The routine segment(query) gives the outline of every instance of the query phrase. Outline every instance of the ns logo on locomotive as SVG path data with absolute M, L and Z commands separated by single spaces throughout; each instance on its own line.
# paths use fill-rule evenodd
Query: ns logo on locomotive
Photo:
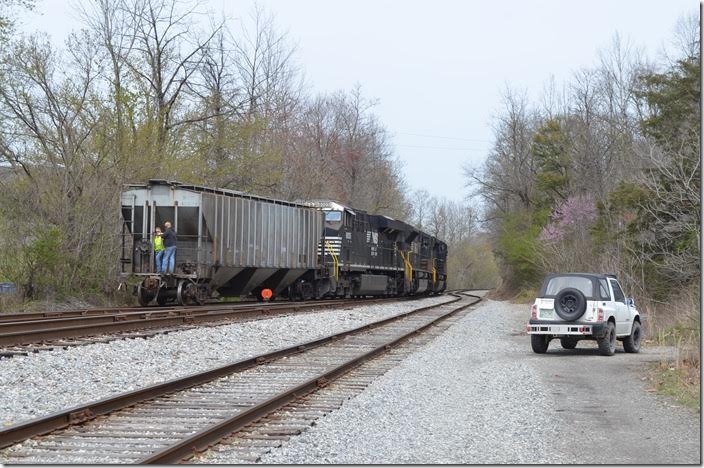
M 442 293 L 446 287 L 447 244 L 407 224 L 382 215 L 373 215 L 330 201 L 291 202 L 261 197 L 241 192 L 151 179 L 147 184 L 127 185 L 121 195 L 122 237 L 119 280 L 124 284 L 129 278 L 138 279 L 134 291 L 141 305 L 176 303 L 183 305 L 201 303 L 210 298 L 221 296 L 253 296 L 261 300 L 277 297 L 299 300 L 339 297 L 392 296 Z M 157 273 L 154 248 L 155 228 L 170 221 L 176 234 L 175 268 L 173 272 Z

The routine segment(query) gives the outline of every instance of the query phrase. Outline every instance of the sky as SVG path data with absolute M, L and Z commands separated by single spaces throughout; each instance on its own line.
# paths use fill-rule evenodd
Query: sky
M 478 167 L 486 157 L 492 144 L 492 121 L 501 110 L 502 94 L 507 87 L 527 93 L 531 100 L 539 99 L 547 81 L 553 76 L 558 84 L 568 81 L 575 71 L 597 64 L 599 50 L 608 46 L 617 32 L 652 59 L 660 58 L 664 49 L 671 46 L 675 24 L 682 15 L 698 12 L 699 4 L 692 0 L 593 0 L 586 2 L 559 0 L 450 1 L 368 0 L 258 0 L 258 4 L 275 15 L 277 27 L 286 33 L 296 49 L 295 57 L 313 91 L 325 92 L 350 89 L 359 84 L 365 97 L 376 100 L 374 112 L 389 131 L 395 155 L 401 160 L 409 189 L 425 189 L 433 195 L 459 201 L 468 195 L 462 168 L 466 166 Z M 38 0 L 34 12 L 23 15 L 21 27 L 25 32 L 46 31 L 58 45 L 79 23 L 70 0 Z M 206 7 L 236 20 L 248 16 L 254 5 L 254 0 L 205 0 Z

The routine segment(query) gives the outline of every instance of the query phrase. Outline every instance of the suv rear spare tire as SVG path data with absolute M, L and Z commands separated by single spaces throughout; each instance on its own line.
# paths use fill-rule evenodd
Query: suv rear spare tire
M 573 288 L 565 288 L 556 295 L 554 301 L 554 308 L 558 316 L 567 321 L 574 321 L 583 315 L 586 309 L 586 299 L 584 295 L 580 290 Z

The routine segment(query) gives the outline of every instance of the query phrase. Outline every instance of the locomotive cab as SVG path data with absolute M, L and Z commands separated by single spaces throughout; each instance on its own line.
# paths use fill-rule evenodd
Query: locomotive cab
M 328 236 L 338 235 L 343 226 L 343 212 L 338 210 L 330 210 L 325 212 L 325 235 Z

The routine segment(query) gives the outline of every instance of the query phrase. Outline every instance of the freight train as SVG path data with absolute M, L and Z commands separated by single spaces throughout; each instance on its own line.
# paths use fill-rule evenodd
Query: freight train
M 262 197 L 237 191 L 151 179 L 145 184 L 128 184 L 121 194 L 121 237 L 120 284 L 134 283 L 134 293 L 141 305 L 176 303 L 182 305 L 202 303 L 210 298 L 253 296 L 260 300 L 279 298 L 302 300 L 339 297 L 394 296 L 442 293 L 446 287 L 447 245 L 439 239 L 408 224 L 382 215 L 374 215 L 328 200 L 292 202 Z M 175 272 L 168 274 L 156 274 L 153 242 L 155 227 L 161 226 L 170 220 L 177 235 Z

